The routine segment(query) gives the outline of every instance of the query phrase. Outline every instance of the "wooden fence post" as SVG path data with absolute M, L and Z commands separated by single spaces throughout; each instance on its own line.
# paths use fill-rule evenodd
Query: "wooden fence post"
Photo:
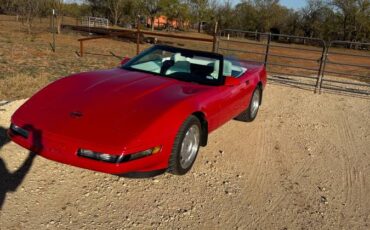
M 83 42 L 84 41 L 80 40 L 80 57 L 83 57 L 83 51 L 84 53 L 83 46 Z
M 270 49 L 271 37 L 271 35 L 272 37 L 271 32 L 267 34 L 268 38 L 266 46 L 265 58 L 264 63 L 265 68 L 267 68 L 268 63 L 269 49 Z
M 136 34 L 137 32 L 137 39 L 136 43 L 137 41 L 137 47 L 136 52 L 137 56 L 140 52 L 140 16 L 138 16 L 137 21 L 137 29 Z
M 217 41 L 218 25 L 218 21 L 216 21 L 215 24 L 214 32 L 213 37 L 213 43 L 212 52 L 216 52 L 217 46 Z

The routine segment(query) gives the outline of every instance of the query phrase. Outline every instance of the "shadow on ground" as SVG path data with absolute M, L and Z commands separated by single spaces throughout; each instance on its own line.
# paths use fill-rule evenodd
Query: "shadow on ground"
M 30 169 L 34 159 L 36 155 L 35 153 L 30 152 L 27 158 L 23 163 L 16 171 L 12 172 L 8 170 L 4 161 L 1 157 L 1 154 L 0 157 L 0 210 L 1 210 L 6 197 L 7 192 L 14 192 L 22 182 L 26 175 Z M 10 141 L 9 137 L 7 135 L 7 129 L 0 127 L 0 150 Z

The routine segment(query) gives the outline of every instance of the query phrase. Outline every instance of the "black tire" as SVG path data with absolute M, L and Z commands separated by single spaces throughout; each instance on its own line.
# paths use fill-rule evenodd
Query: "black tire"
M 257 86 L 254 91 L 251 98 L 250 102 L 247 109 L 245 110 L 235 118 L 236 120 L 246 122 L 252 122 L 257 116 L 259 108 L 261 103 L 262 97 L 262 90 L 260 86 Z M 259 95 L 258 101 L 258 105 L 257 109 L 253 114 L 252 109 L 252 104 L 255 98 L 256 94 L 257 92 Z
M 181 126 L 175 138 L 174 144 L 172 150 L 169 160 L 169 164 L 168 171 L 169 172 L 175 175 L 183 175 L 187 173 L 192 167 L 197 157 L 200 145 L 200 140 L 202 136 L 201 134 L 202 130 L 201 128 L 201 124 L 198 118 L 192 115 L 191 116 L 187 118 Z M 181 152 L 182 144 L 186 134 L 194 125 L 198 127 L 199 131 L 199 143 L 196 150 L 195 156 L 189 166 L 185 167 L 182 166 L 181 161 Z

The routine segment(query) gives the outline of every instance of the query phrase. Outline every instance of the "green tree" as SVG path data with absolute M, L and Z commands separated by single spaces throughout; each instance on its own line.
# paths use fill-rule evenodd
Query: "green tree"
M 198 31 L 200 34 L 202 27 L 202 23 L 210 19 L 209 14 L 210 13 L 209 4 L 210 4 L 209 0 L 191 0 L 187 3 L 190 5 L 193 16 L 195 18 L 198 25 Z
M 98 0 L 86 0 L 86 2 L 90 7 L 90 13 L 92 14 L 88 16 L 99 17 L 106 17 L 107 19 L 108 14 L 107 3 L 106 1 Z
M 242 2 L 236 5 L 235 9 L 233 14 L 232 14 L 234 19 L 233 28 L 238 29 L 253 31 L 257 30 L 258 18 L 257 19 L 258 13 L 255 6 L 254 6 L 253 2 L 249 1 L 242 1 Z
M 257 16 L 257 27 L 258 31 L 265 32 L 270 32 L 271 29 L 280 30 L 285 21 L 289 11 L 287 8 L 279 4 L 279 0 L 255 0 L 255 6 L 258 13 Z
M 141 13 L 146 16 L 150 18 L 151 24 L 151 29 L 153 32 L 154 28 L 154 21 L 157 15 L 158 16 L 160 13 L 161 9 L 159 4 L 160 0 L 140 0 L 138 3 L 138 7 L 141 8 Z
M 334 0 L 330 3 L 334 6 L 335 10 L 339 12 L 339 16 L 342 26 L 343 40 L 349 39 L 350 37 L 351 30 L 354 30 L 355 23 L 356 5 L 357 0 Z
M 14 13 L 15 11 L 16 6 L 17 4 L 16 5 L 17 2 L 13 0 L 0 0 L 0 13 Z
M 173 20 L 177 20 L 179 23 L 181 28 L 184 28 L 185 21 L 189 21 L 190 17 L 189 10 L 189 8 L 185 1 L 177 0 L 160 0 L 159 5 L 159 7 L 161 11 L 161 13 L 165 15 L 169 21 Z
M 359 41 L 366 42 L 370 37 L 370 1 L 368 0 L 359 0 L 357 1 L 358 7 L 358 11 L 357 9 L 355 17 L 356 24 L 355 31 L 355 35 L 354 40 Z
M 301 27 L 303 31 L 303 35 L 307 37 L 322 37 L 324 31 L 323 30 L 324 26 L 323 25 L 328 22 L 328 16 L 333 16 L 330 9 L 326 3 L 322 0 L 309 0 L 306 6 L 302 9 L 301 9 L 300 13 L 302 17 L 301 23 Z

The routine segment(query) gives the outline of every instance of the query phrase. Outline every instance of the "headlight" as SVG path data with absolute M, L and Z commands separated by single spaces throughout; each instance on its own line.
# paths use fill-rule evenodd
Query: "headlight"
M 146 156 L 148 156 L 152 154 L 152 149 L 150 149 L 136 153 L 128 155 L 130 156 L 129 160 L 133 160 L 145 157 Z
M 156 147 L 139 152 L 123 156 L 118 159 L 118 163 L 129 161 L 135 160 L 138 159 L 155 154 L 161 151 L 162 147 L 163 146 L 156 146 Z
M 132 154 L 124 155 L 125 154 L 119 155 L 113 155 L 99 152 L 95 152 L 91 150 L 81 149 L 78 150 L 77 155 L 79 156 L 88 158 L 101 161 L 112 163 L 121 163 L 129 161 L 134 160 L 155 154 L 161 151 L 161 146 L 156 146 L 156 147 L 143 151 Z
M 16 135 L 22 136 L 22 137 L 27 139 L 29 135 L 29 132 L 26 130 L 14 124 L 11 124 L 10 128 L 12 132 Z
M 79 149 L 77 153 L 78 156 L 80 156 L 96 160 L 104 161 L 105 162 L 116 163 L 119 156 L 115 155 L 112 155 L 98 152 L 90 151 L 92 150 Z

